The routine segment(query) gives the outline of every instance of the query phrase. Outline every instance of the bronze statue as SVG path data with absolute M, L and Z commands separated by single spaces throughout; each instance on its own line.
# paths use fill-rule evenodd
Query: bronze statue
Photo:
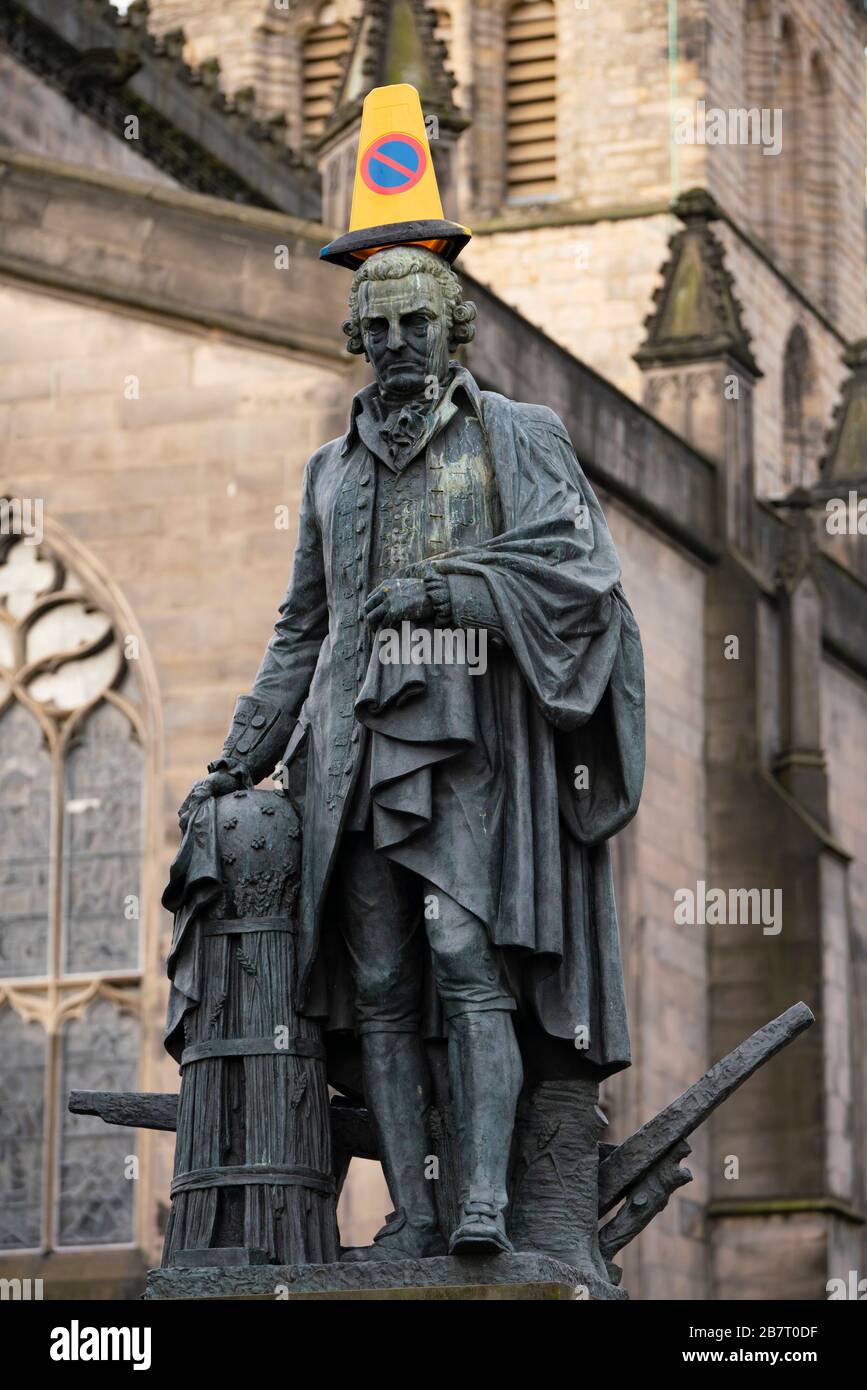
M 473 338 L 475 313 L 450 265 L 470 233 L 442 217 L 416 92 L 400 86 L 375 90 L 365 101 L 351 230 L 322 251 L 323 258 L 352 268 L 347 347 L 372 363 L 374 381 L 355 395 L 345 435 L 319 448 L 307 465 L 292 578 L 252 691 L 238 700 L 226 746 L 180 807 L 184 837 L 163 902 L 175 913 L 166 1047 L 182 1068 L 180 1096 L 72 1092 L 72 1110 L 178 1132 L 164 1269 L 150 1273 L 146 1298 L 268 1296 L 276 1285 L 304 1296 L 449 1284 L 551 1285 L 564 1297 L 625 1298 L 613 1258 L 692 1176 L 680 1167 L 690 1133 L 741 1083 L 814 1021 L 803 1003 L 766 1024 L 618 1147 L 604 1143 L 598 1082 L 631 1062 L 608 842 L 636 811 L 645 767 L 642 650 L 606 522 L 558 417 L 543 405 L 518 404 L 481 388 L 453 353 Z M 353 1155 L 381 1159 L 395 1209 L 368 1248 L 338 1251 L 335 1198 Z M 256 789 L 275 770 L 280 793 Z
M 201 800 L 253 786 L 278 763 L 303 804 L 304 829 L 299 910 L 297 1007 L 331 1034 L 352 1030 L 360 1037 L 364 1089 L 395 1210 L 369 1250 L 348 1252 L 346 1259 L 416 1258 L 445 1253 L 431 1183 L 425 1175 L 431 1088 L 423 1042 L 445 1036 L 462 1177 L 449 1253 L 512 1251 L 506 1225 L 509 1158 L 522 1077 L 599 1079 L 629 1064 L 629 1045 L 607 841 L 636 811 L 643 773 L 643 669 L 638 630 L 619 583 L 619 564 L 605 521 L 559 419 L 544 406 L 518 404 L 483 390 L 450 354 L 473 335 L 475 311 L 445 259 L 420 244 L 376 250 L 356 270 L 349 296 L 348 348 L 370 360 L 376 381 L 354 397 L 347 433 L 316 452 L 307 467 L 292 581 L 251 693 L 241 698 L 223 752 L 183 804 L 182 822 Z M 458 660 L 469 632 L 475 639 L 475 663 Z M 430 658 L 444 632 L 449 638 L 445 659 Z

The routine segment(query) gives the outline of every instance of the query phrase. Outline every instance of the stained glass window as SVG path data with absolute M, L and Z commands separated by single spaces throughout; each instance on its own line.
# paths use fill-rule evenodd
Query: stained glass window
M 135 1134 L 67 1111 L 70 1089 L 136 1090 L 139 1047 L 141 880 L 144 822 L 144 762 L 135 660 L 126 660 L 123 638 L 103 606 L 94 603 L 75 573 L 49 545 L 0 536 L 0 1251 L 127 1243 L 133 1241 L 135 1184 L 128 1159 L 135 1153 Z
M 34 1248 L 40 1245 L 43 1162 L 44 1080 L 47 1042 L 44 1031 L 36 1022 L 27 1022 L 9 1007 L 0 1010 L 0 1194 L 0 1248 Z
M 34 715 L 13 699 L 9 699 L 0 718 L 0 977 L 41 976 L 48 972 L 49 870 L 51 851 L 51 796 L 52 762 L 43 731 Z
M 102 704 L 90 715 L 65 759 L 64 840 L 64 959 L 67 972 L 138 967 L 138 922 L 142 797 L 142 751 L 125 716 L 111 705 Z
M 57 1241 L 59 1245 L 131 1242 L 135 1169 L 128 1161 L 135 1151 L 136 1131 L 107 1125 L 97 1117 L 70 1114 L 64 1102 L 69 1089 L 134 1090 L 136 1086 L 139 1026 L 136 1018 L 119 1012 L 109 1000 L 97 1000 L 82 1019 L 73 1019 L 65 1026 L 62 1050 L 59 1123 L 61 1131 Z

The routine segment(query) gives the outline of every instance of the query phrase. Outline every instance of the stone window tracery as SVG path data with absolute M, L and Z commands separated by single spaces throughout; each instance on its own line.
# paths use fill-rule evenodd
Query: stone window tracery
M 0 1251 L 132 1243 L 135 1187 L 124 1167 L 136 1144 L 135 1132 L 111 1129 L 97 1119 L 70 1115 L 65 1107 L 69 1089 L 136 1089 L 139 1051 L 141 958 L 140 945 L 145 778 L 141 705 L 135 672 L 111 617 L 92 602 L 74 572 L 49 545 L 0 535 L 0 1189 L 4 1194 L 0 1223 Z

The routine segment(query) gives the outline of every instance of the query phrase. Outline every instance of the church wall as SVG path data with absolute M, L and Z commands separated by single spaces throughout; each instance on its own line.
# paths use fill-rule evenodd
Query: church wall
M 714 1271 L 713 1299 L 720 1301 L 765 1301 L 776 1299 L 811 1301 L 821 1297 L 827 1278 L 827 1260 L 829 1244 L 829 1226 L 823 1218 L 810 1212 L 787 1215 L 742 1216 L 732 1220 L 713 1222 L 710 1229 L 710 1256 Z
M 621 0 L 615 5 L 561 1 L 556 6 L 557 52 L 557 198 L 587 209 L 669 199 L 671 188 L 670 125 L 668 87 L 663 80 L 668 44 L 666 6 L 648 6 L 640 0 Z M 463 139 L 471 152 L 465 160 L 468 176 L 465 192 L 468 215 L 493 216 L 503 211 L 502 124 L 502 92 L 507 50 L 504 0 L 475 0 L 470 8 L 471 44 L 453 46 L 454 67 L 470 103 L 464 106 L 474 125 Z M 691 38 L 680 68 L 683 90 L 696 95 L 698 74 L 695 32 L 704 0 L 680 0 L 681 26 Z M 691 149 L 681 158 L 685 175 L 692 179 L 699 160 Z
M 306 33 L 318 24 L 339 22 L 348 27 L 360 11 L 360 0 L 305 0 L 277 3 L 273 0 L 234 0 L 231 6 L 214 5 L 211 0 L 151 0 L 148 28 L 158 35 L 182 27 L 186 36 L 184 59 L 191 67 L 216 58 L 220 64 L 220 86 L 228 96 L 252 86 L 256 92 L 256 111 L 264 120 L 280 114 L 286 115 L 288 143 L 298 150 L 303 140 L 302 102 L 303 46 Z
M 838 986 L 838 993 L 847 992 L 850 1001 L 836 1000 L 842 1018 L 851 1014 L 853 1069 L 851 1088 L 855 1095 L 863 1094 L 865 1082 L 864 1059 L 867 1054 L 867 818 L 864 811 L 864 789 L 867 784 L 867 748 L 863 734 L 867 717 L 867 684 L 830 658 L 823 663 L 821 699 L 824 749 L 828 765 L 831 826 L 833 833 L 852 858 L 847 874 L 848 886 L 849 933 L 842 964 L 846 971 Z M 867 1181 L 864 1118 L 857 1103 L 835 1147 L 843 1152 L 836 1166 L 847 1172 L 846 1155 L 851 1146 L 854 1150 L 853 1200 L 862 1210 L 867 1200 Z M 867 1239 L 862 1228 L 853 1232 L 849 1227 L 843 1249 L 850 1256 L 853 1233 L 860 1250 L 861 1277 L 867 1272 Z M 849 1265 L 844 1269 L 831 1266 L 831 1273 L 845 1278 Z
M 856 942 L 867 960 L 867 819 L 864 812 L 864 790 L 867 785 L 867 747 L 863 733 L 867 716 L 867 683 L 830 658 L 823 665 L 821 695 L 824 751 L 828 765 L 831 825 L 835 835 L 842 845 L 853 857 L 849 870 L 849 891 Z M 867 1055 L 867 1033 L 864 1050 Z
M 705 577 L 701 567 L 604 496 L 603 503 L 622 565 L 624 589 L 639 622 L 646 662 L 648 764 L 642 801 L 633 825 L 627 829 L 630 882 L 617 884 L 634 1062 L 632 1068 L 605 1085 L 605 1106 L 610 1102 L 612 1126 L 605 1139 L 620 1141 L 700 1077 L 711 1062 L 707 1054 L 707 969 L 705 943 L 700 928 L 674 925 L 674 892 L 692 886 L 705 872 L 705 777 L 702 759 L 705 735 L 703 644 Z M 635 1297 L 659 1299 L 706 1298 L 703 1206 L 707 1199 L 706 1136 L 699 1130 L 688 1165 L 696 1178 L 624 1253 L 624 1280 Z
M 644 339 L 644 320 L 652 307 L 652 296 L 666 257 L 668 237 L 676 224 L 666 213 L 639 219 L 612 220 L 477 234 L 462 256 L 462 264 L 549 336 L 637 400 L 642 397 L 643 377 L 631 356 Z
M 560 175 L 564 197 L 580 199 L 581 207 L 602 207 L 633 202 L 669 200 L 672 187 L 672 156 L 670 134 L 670 104 L 666 73 L 668 45 L 668 14 L 666 5 L 648 5 L 641 0 L 622 0 L 618 4 L 574 6 L 567 2 L 558 4 L 558 21 L 561 32 L 558 97 L 562 146 Z M 681 95 L 688 99 L 701 94 L 701 59 L 705 39 L 701 17 L 705 0 L 679 0 L 680 51 L 679 78 Z M 679 151 L 683 187 L 697 181 L 701 155 L 694 147 Z
M 234 693 L 251 680 L 289 574 L 303 464 L 315 447 L 344 428 L 345 379 L 321 367 L 25 291 L 5 288 L 1 294 L 4 352 L 14 363 L 4 370 L 4 476 L 7 484 L 44 495 L 46 509 L 96 552 L 126 592 L 154 648 L 166 703 L 166 763 L 172 770 L 168 805 L 221 743 Z M 288 507 L 289 529 L 275 529 L 276 507 Z M 138 388 L 138 400 L 124 397 Z
M 116 173 L 166 187 L 177 187 L 176 181 L 158 169 L 136 151 L 135 142 L 117 138 L 72 106 L 64 96 L 4 52 L 0 50 L 0 87 L 4 93 L 0 112 L 0 144 L 41 157 L 81 165 L 91 170 Z
M 269 4 L 267 0 L 233 0 L 232 6 L 217 6 L 206 0 L 151 0 L 148 26 L 151 32 L 158 34 L 183 27 L 187 40 L 183 58 L 192 67 L 217 57 L 221 67 L 221 87 L 230 94 L 256 82 L 260 73 L 269 20 L 273 34 L 278 35 L 286 23 L 286 7 Z M 274 109 L 287 109 L 289 93 L 284 93 L 283 105 Z

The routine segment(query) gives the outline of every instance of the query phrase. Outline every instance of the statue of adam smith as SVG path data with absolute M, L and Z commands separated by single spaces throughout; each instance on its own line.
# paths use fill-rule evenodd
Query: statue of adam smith
M 605 1076 L 630 1064 L 629 1043 L 607 841 L 636 811 L 643 772 L 643 666 L 638 630 L 619 583 L 619 564 L 608 528 L 559 418 L 545 406 L 518 404 L 480 387 L 449 351 L 473 337 L 475 312 L 445 260 L 420 247 L 402 245 L 370 255 L 353 277 L 347 349 L 366 355 L 376 379 L 353 399 L 347 433 L 317 450 L 306 467 L 293 575 L 251 693 L 239 699 L 224 750 L 180 808 L 183 824 L 201 799 L 258 783 L 281 759 L 288 779 L 305 767 L 303 865 L 299 912 L 299 1008 L 329 1029 L 356 1030 L 361 1044 L 364 1085 L 395 1210 L 370 1247 L 348 1252 L 348 1259 L 416 1258 L 444 1253 L 425 1167 L 430 1089 L 423 1039 L 446 1036 L 462 1173 L 459 1219 L 448 1248 L 454 1253 L 510 1251 L 505 1222 L 509 1150 L 522 1076 Z M 383 660 L 385 634 L 476 628 L 484 663 L 396 664 Z

